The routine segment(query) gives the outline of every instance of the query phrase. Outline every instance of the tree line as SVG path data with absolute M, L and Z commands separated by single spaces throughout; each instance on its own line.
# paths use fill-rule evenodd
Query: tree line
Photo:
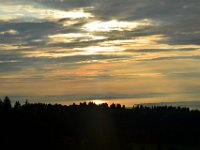
M 200 132 L 200 112 L 197 110 L 191 110 L 188 108 L 177 107 L 159 106 L 147 107 L 140 105 L 135 106 L 131 109 L 127 109 L 119 104 L 111 104 L 110 106 L 106 103 L 97 105 L 93 102 L 76 104 L 65 106 L 58 104 L 29 103 L 28 100 L 24 105 L 17 101 L 12 107 L 9 97 L 5 97 L 4 100 L 0 100 L 0 126 L 1 132 L 0 147 L 5 147 L 3 146 L 18 148 L 35 148 L 51 149 L 88 150 L 92 149 L 99 150 L 156 150 L 196 150 L 200 148 L 199 138 Z

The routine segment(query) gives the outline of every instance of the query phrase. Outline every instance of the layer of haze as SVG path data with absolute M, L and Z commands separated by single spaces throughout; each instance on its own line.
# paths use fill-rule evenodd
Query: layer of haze
M 132 105 L 137 102 L 190 101 L 198 101 L 200 98 L 200 48 L 200 1 L 196 0 L 115 0 L 7 0 L 0 0 L 0 96 L 22 96 L 26 97 L 35 96 L 40 96 L 65 97 L 65 101 L 81 100 L 88 99 L 114 99 L 118 102 Z

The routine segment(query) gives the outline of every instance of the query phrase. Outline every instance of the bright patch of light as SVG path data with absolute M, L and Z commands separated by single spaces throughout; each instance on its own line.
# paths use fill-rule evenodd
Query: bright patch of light
M 8 30 L 1 32 L 0 31 L 0 35 L 1 35 L 7 34 L 14 35 L 18 34 L 18 31 L 11 29 L 12 30 Z
M 0 20 L 2 20 L 6 21 L 15 19 L 35 21 L 33 20 L 42 19 L 51 20 L 67 18 L 75 19 L 84 18 L 89 18 L 94 16 L 91 13 L 87 12 L 85 12 L 84 8 L 68 10 L 64 11 L 62 10 L 52 9 L 40 6 L 28 5 L 18 5 L 6 4 L 2 4 L 0 7 Z
M 90 35 L 92 34 L 84 33 L 70 33 L 68 34 L 59 34 L 51 35 L 49 36 L 50 40 L 49 44 L 50 43 L 63 43 L 78 42 L 76 41 L 81 42 L 86 41 L 99 40 L 106 39 L 106 37 L 102 36 Z
M 80 20 L 78 19 L 68 19 L 62 22 L 62 23 L 64 27 L 73 25 L 79 23 Z
M 0 60 L 0 63 L 14 63 L 19 61 L 15 60 L 3 61 Z
M 105 103 L 107 103 L 107 101 L 103 100 L 93 100 L 89 102 L 92 102 L 98 105 Z
M 76 19 L 79 18 L 86 18 L 93 17 L 92 14 L 86 12 L 85 13 L 83 9 L 79 9 L 77 10 L 68 11 L 52 10 L 46 10 L 46 15 L 51 18 L 52 17 L 57 19 L 68 18 Z
M 152 21 L 147 19 L 144 19 L 144 20 L 132 22 L 128 22 L 113 20 L 105 22 L 100 21 L 96 21 L 89 23 L 88 23 L 83 26 L 83 30 L 92 31 L 90 32 L 95 31 L 102 31 L 106 32 L 114 30 L 120 31 L 136 29 L 137 28 L 143 26 L 151 25 L 152 23 Z
M 0 21 L 6 22 L 9 21 L 14 20 L 18 18 L 23 16 L 24 15 L 18 14 L 12 14 L 14 15 L 4 14 L 0 14 Z M 1 10 L 0 12 L 1 13 Z
M 132 41 L 134 40 L 130 39 L 128 40 L 114 40 L 102 42 L 101 45 L 107 46 L 111 46 L 116 45 L 117 47 L 117 45 L 121 46 L 128 45 L 134 42 Z
M 25 46 L 19 45 L 5 44 L 0 44 L 0 49 L 7 50 L 16 50 L 20 49 L 23 50 L 21 49 L 33 48 L 30 46 Z
M 92 54 L 104 53 L 107 54 L 117 52 L 123 51 L 125 49 L 115 46 L 107 46 L 109 47 L 103 46 L 91 46 L 89 47 L 80 48 L 76 48 L 77 50 L 81 50 L 84 52 L 81 54 L 87 54 L 85 55 Z

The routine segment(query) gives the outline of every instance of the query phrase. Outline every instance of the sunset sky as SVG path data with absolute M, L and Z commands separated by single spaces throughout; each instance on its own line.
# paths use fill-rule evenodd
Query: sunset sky
M 190 101 L 200 101 L 200 0 L 0 0 L 0 96 L 23 96 L 27 97 L 34 96 L 60 96 L 70 100 L 95 99 L 114 99 L 118 102 L 129 104 L 137 102 Z

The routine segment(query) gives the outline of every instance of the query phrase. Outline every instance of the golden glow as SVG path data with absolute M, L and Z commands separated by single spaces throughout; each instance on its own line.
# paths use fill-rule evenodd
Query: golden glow
M 145 44 L 143 45 L 150 44 L 157 44 L 157 42 L 158 42 L 165 39 L 165 36 L 163 35 L 151 35 L 149 36 L 145 36 L 137 37 L 134 39 L 133 40 L 134 44 L 141 44 L 139 45 Z
M 97 31 L 102 31 L 106 32 L 114 30 L 121 31 L 128 30 L 132 30 L 140 27 L 143 26 L 151 25 L 152 23 L 152 21 L 147 19 L 142 20 L 137 22 L 128 22 L 113 20 L 105 22 L 101 21 L 96 21 L 88 23 L 83 26 L 83 30 L 90 31 L 90 32 Z
M 61 24 L 65 27 L 73 25 L 79 23 L 80 20 L 78 19 L 69 19 L 62 21 L 62 23 Z
M 0 44 L 0 49 L 7 50 L 11 50 L 9 51 L 13 50 L 17 50 L 20 49 L 20 50 L 28 48 L 33 48 L 30 46 L 23 46 L 19 44 L 20 45 L 16 45 L 12 44 L 14 45 L 10 44 Z
M 102 103 L 107 103 L 107 101 L 98 99 L 95 100 L 92 100 L 87 102 L 92 102 L 96 104 L 97 105 L 104 104 Z
M 10 16 L 5 16 L 1 14 L 0 15 L 0 21 L 7 22 L 5 21 L 10 21 L 16 19 L 18 19 L 16 18 L 23 16 L 21 14 L 17 14 Z

